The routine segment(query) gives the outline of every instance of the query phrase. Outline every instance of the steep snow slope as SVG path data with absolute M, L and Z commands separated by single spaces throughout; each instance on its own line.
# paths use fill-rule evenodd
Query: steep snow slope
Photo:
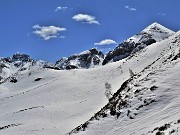
M 146 47 L 154 43 L 159 42 L 167 38 L 173 34 L 174 34 L 174 32 L 155 22 L 155 23 L 152 24 L 139 33 L 124 41 L 120 44 L 114 49 L 112 51 L 108 52 L 102 64 L 104 65 L 110 62 L 112 62 L 120 60 L 127 57 L 132 54 L 133 54 Z
M 133 76 L 124 82 L 120 88 L 113 96 L 110 100 L 108 104 L 105 106 L 88 121 L 73 130 L 70 134 L 76 133 L 80 135 L 121 135 L 162 134 L 178 134 L 180 131 L 180 111 L 179 113 L 180 105 L 179 101 L 180 99 L 180 71 L 179 73 L 180 65 L 180 32 L 178 32 L 166 40 L 147 47 L 140 52 L 136 54 L 132 57 L 127 58 L 123 66 L 128 65 L 135 71 Z M 140 68 L 140 73 L 136 68 Z M 142 64 L 145 68 L 141 68 Z M 151 63 L 147 64 L 147 61 Z M 139 62 L 139 66 L 137 65 Z

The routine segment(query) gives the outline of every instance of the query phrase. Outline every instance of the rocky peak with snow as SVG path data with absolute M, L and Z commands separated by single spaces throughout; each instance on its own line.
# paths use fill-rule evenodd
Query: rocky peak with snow
M 18 52 L 19 53 L 14 54 L 12 57 L 12 61 L 17 61 L 30 62 L 34 60 L 30 57 L 30 56 L 26 54 L 22 54 Z
M 102 65 L 101 64 L 104 58 L 104 54 L 100 51 L 95 48 L 92 48 L 92 49 L 82 52 L 78 54 L 75 54 L 67 58 L 65 57 L 62 58 L 56 62 L 55 67 L 57 67 L 61 69 L 69 69 L 86 68 L 92 68 L 98 65 Z
M 22 54 L 18 52 L 19 53 L 16 53 L 11 57 L 0 58 L 0 83 L 7 81 L 7 79 L 13 78 L 17 78 L 17 75 L 24 71 L 27 71 L 33 69 L 39 69 L 43 68 L 48 65 L 53 65 L 50 63 L 39 60 L 36 60 L 32 59 L 29 55 L 25 54 Z
M 34 61 L 30 56 L 26 54 L 22 54 L 18 52 L 16 53 L 11 57 L 9 57 L 1 58 L 0 61 L 2 63 L 10 63 L 23 62 L 30 62 Z
M 167 28 L 155 22 L 144 29 L 144 30 L 128 39 L 127 39 L 120 44 L 113 50 L 107 53 L 107 54 L 103 62 L 103 65 L 108 64 L 106 63 L 117 61 L 127 57 L 132 54 L 133 54 L 142 49 L 154 43 L 159 42 L 167 38 L 175 33 Z
M 156 22 L 150 25 L 141 32 L 141 33 L 145 32 L 143 33 L 147 33 L 151 35 L 152 35 L 153 38 L 157 38 L 156 39 L 157 42 L 162 41 L 162 40 L 167 38 L 175 33 L 175 32 L 167 28 Z
M 175 33 L 175 32 L 171 30 L 156 22 L 153 23 L 147 27 L 143 30 L 144 32 L 151 33 L 155 32 L 155 33 L 159 32 L 160 33 L 164 33 L 171 34 L 171 35 Z

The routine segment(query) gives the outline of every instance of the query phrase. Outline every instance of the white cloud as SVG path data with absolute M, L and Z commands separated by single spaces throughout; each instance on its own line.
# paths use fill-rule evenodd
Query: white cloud
M 45 40 L 48 40 L 52 38 L 65 38 L 64 36 L 59 36 L 61 37 L 57 36 L 59 35 L 59 32 L 64 31 L 66 31 L 66 28 L 62 28 L 54 26 L 44 26 L 34 25 L 32 28 L 36 30 L 32 32 Z
M 59 6 L 53 11 L 57 12 L 61 10 L 65 11 L 65 10 L 69 8 L 67 7 L 63 7 Z
M 96 24 L 100 25 L 100 24 L 96 19 L 95 17 L 90 15 L 84 14 L 78 14 L 72 17 L 72 19 L 75 19 L 73 20 L 78 21 L 84 23 L 92 24 Z
M 138 9 L 128 6 L 126 6 L 124 7 L 130 11 L 136 11 Z
M 104 45 L 117 44 L 114 40 L 108 39 L 104 39 L 106 40 L 103 40 L 98 43 L 94 43 L 94 45 Z
M 159 12 L 158 15 L 165 16 L 167 14 Z

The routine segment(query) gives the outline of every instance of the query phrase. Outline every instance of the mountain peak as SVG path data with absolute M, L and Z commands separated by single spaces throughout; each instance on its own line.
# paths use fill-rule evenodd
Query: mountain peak
M 24 61 L 32 61 L 32 60 L 29 55 L 25 54 L 22 54 L 18 52 L 16 53 L 12 56 L 12 60 L 15 61 L 19 61 L 17 60 Z
M 68 69 L 85 68 L 92 68 L 96 66 L 101 65 L 102 62 L 104 58 L 104 54 L 100 51 L 96 49 L 98 48 L 92 48 L 92 49 L 84 51 L 78 54 L 75 54 L 67 58 L 62 58 L 56 62 L 55 67 L 61 69 Z
M 132 54 L 133 54 L 142 49 L 154 43 L 159 42 L 169 37 L 175 33 L 171 30 L 167 28 L 156 22 L 154 22 L 139 33 L 133 36 L 128 39 L 127 39 L 120 44 L 113 50 L 108 53 L 107 54 L 103 62 L 103 66 L 104 65 L 109 62 L 116 61 L 120 60 L 127 57 Z
M 150 25 L 148 26 L 163 26 L 157 22 L 155 22 Z
M 163 33 L 169 33 L 171 35 L 175 33 L 175 32 L 171 30 L 156 22 L 153 23 L 144 29 L 143 32 L 152 33 L 156 32 Z

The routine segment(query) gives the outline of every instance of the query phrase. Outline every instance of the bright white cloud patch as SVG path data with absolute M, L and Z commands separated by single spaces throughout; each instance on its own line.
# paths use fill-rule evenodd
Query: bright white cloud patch
M 33 29 L 35 29 L 35 31 L 33 31 L 33 33 L 39 36 L 45 40 L 48 40 L 52 38 L 58 38 L 58 37 L 61 38 L 66 38 L 63 36 L 59 36 L 61 37 L 57 36 L 59 35 L 59 32 L 66 31 L 66 28 L 62 28 L 54 26 L 43 26 L 35 25 L 34 24 Z
M 68 7 L 64 7 L 58 6 L 54 11 L 56 12 L 61 10 L 65 11 Z
M 126 6 L 124 7 L 130 11 L 135 11 L 138 10 L 134 8 L 129 6 Z
M 95 17 L 90 15 L 84 14 L 78 14 L 72 17 L 72 19 L 75 19 L 73 20 L 78 21 L 84 23 L 92 24 L 96 24 L 100 25 L 100 24 L 96 19 Z
M 102 41 L 98 43 L 94 43 L 94 45 L 104 45 L 117 44 L 114 40 L 108 39 L 104 39 L 106 40 L 102 40 Z

